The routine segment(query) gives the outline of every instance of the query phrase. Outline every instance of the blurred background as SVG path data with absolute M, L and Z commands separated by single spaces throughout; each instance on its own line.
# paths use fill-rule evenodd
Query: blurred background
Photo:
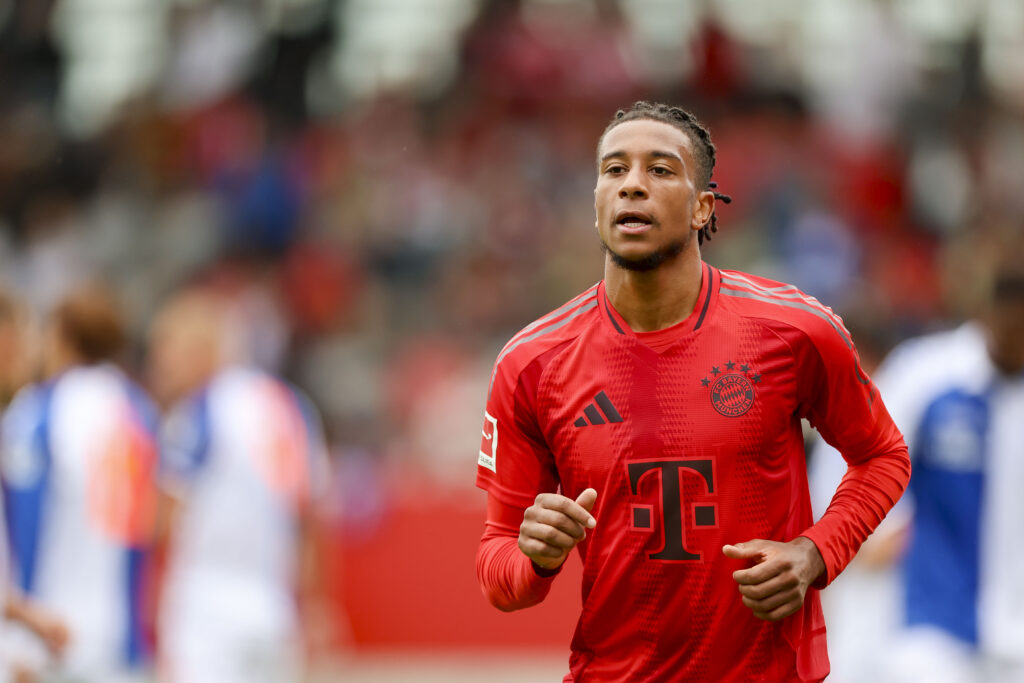
M 708 262 L 793 282 L 843 315 L 869 366 L 901 339 L 960 321 L 985 283 L 985 268 L 1003 233 L 1021 231 L 1024 196 L 1024 4 L 1016 0 L 836 0 L 830 3 L 651 0 L 0 0 L 0 283 L 39 319 L 85 281 L 102 281 L 117 292 L 131 342 L 120 362 L 146 386 L 146 335 L 162 302 L 183 287 L 201 285 L 230 298 L 248 360 L 305 390 L 322 416 L 331 462 L 318 505 L 319 611 L 308 635 L 316 675 L 356 680 L 479 680 L 481 661 L 493 680 L 554 680 L 563 673 L 578 605 L 578 568 L 561 580 L 547 603 L 527 613 L 503 615 L 486 604 L 477 587 L 472 561 L 483 522 L 485 495 L 474 489 L 476 451 L 489 370 L 500 347 L 516 330 L 601 279 L 602 257 L 593 227 L 594 145 L 615 110 L 642 98 L 680 104 L 707 122 L 718 150 L 717 183 L 735 202 L 718 210 L 720 231 L 702 251 Z

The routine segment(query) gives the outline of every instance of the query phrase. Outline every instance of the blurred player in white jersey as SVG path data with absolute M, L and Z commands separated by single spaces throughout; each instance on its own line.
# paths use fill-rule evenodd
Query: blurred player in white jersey
M 108 683 L 139 680 L 148 658 L 143 629 L 143 586 L 147 544 L 151 537 L 156 508 L 156 411 L 141 390 L 112 362 L 123 343 L 121 323 L 113 300 L 100 288 L 85 287 L 63 300 L 49 317 L 43 347 L 43 382 L 19 391 L 3 419 L 2 466 L 7 524 L 15 582 L 23 592 L 62 618 L 68 627 L 68 644 L 62 656 L 45 680 Z
M 162 431 L 162 480 L 169 511 L 169 556 L 166 583 L 161 601 L 159 637 L 161 678 L 167 682 L 284 683 L 300 680 L 301 646 L 296 594 L 309 571 L 303 532 L 308 532 L 314 481 L 323 481 L 326 456 L 319 422 L 308 401 L 290 386 L 264 372 L 240 365 L 239 336 L 232 332 L 229 307 L 213 294 L 195 289 L 175 296 L 156 318 L 150 336 L 149 375 L 155 394 L 163 405 L 172 406 Z
M 41 655 L 40 648 L 27 645 L 18 626 L 22 627 L 37 640 L 32 644 L 43 644 L 52 657 L 60 657 L 67 640 L 67 627 L 59 618 L 24 596 L 11 582 L 9 568 L 10 560 L 5 532 L 0 539 L 0 601 L 4 623 L 0 624 L 0 682 L 35 680 L 35 668 L 43 668 L 44 664 L 23 651 L 28 647 Z M 17 392 L 32 380 L 36 364 L 36 354 L 31 352 L 29 313 L 12 295 L 0 289 L 0 409 L 5 410 Z M 0 523 L 0 527 L 6 531 L 6 523 Z
M 899 564 L 888 569 L 862 565 L 849 585 L 834 586 L 830 632 L 838 681 L 928 681 L 932 683 L 1024 683 L 1024 548 L 1019 541 L 1024 511 L 1024 304 L 1024 271 L 1017 265 L 996 271 L 990 304 L 975 319 L 954 330 L 910 340 L 895 348 L 875 376 L 894 420 L 906 436 L 914 469 L 905 506 L 893 519 L 903 523 L 879 528 L 882 544 L 899 549 Z M 820 491 L 842 474 L 835 471 L 838 458 L 825 445 L 815 450 L 813 475 Z

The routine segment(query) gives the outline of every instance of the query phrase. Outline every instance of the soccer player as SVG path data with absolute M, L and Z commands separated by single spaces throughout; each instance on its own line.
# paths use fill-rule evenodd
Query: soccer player
M 156 413 L 148 398 L 113 362 L 123 344 L 122 326 L 114 300 L 102 288 L 84 287 L 65 298 L 51 314 L 45 333 L 43 359 L 45 381 L 21 390 L 3 418 L 2 469 L 5 508 L 15 580 L 21 591 L 67 624 L 67 643 L 53 679 L 108 683 L 141 680 L 148 655 L 143 631 L 142 590 L 147 548 L 155 515 Z
M 289 683 L 300 679 L 300 628 L 296 593 L 308 586 L 311 568 L 308 542 L 315 481 L 324 482 L 326 452 L 319 421 L 308 400 L 290 386 L 264 372 L 243 365 L 240 338 L 231 324 L 230 307 L 213 293 L 191 289 L 174 296 L 155 319 L 151 334 L 149 370 L 156 398 L 171 409 L 161 432 L 161 477 L 170 547 L 166 583 L 161 601 L 159 627 L 161 680 L 170 682 Z
M 715 231 L 714 150 L 708 131 L 690 114 L 678 108 L 641 102 L 614 117 L 599 140 L 595 224 L 605 252 L 604 280 L 514 336 L 497 357 L 489 389 L 478 467 L 478 484 L 488 492 L 486 528 L 477 553 L 477 572 L 485 595 L 501 610 L 521 609 L 542 601 L 571 550 L 577 547 L 583 562 L 583 607 L 571 645 L 569 681 L 821 681 L 829 670 L 818 592 L 840 572 L 904 490 L 910 474 L 906 449 L 874 386 L 861 368 L 851 338 L 836 314 L 796 288 L 735 271 L 719 270 L 702 261 L 699 247 Z M 800 417 L 806 417 L 846 458 L 849 468 L 824 518 L 812 525 Z
M 906 434 L 915 471 L 897 528 L 887 530 L 890 537 L 908 536 L 905 554 L 892 576 L 876 571 L 875 581 L 896 582 L 898 601 L 890 608 L 897 625 L 860 616 L 853 605 L 861 596 L 844 595 L 843 618 L 851 619 L 849 655 L 875 659 L 873 667 L 851 667 L 850 680 L 892 681 L 923 680 L 939 683 L 1008 682 L 1024 680 L 1024 598 L 1020 589 L 1024 550 L 1010 539 L 1020 538 L 1019 523 L 1024 517 L 1024 459 L 1020 458 L 1024 419 L 1024 271 L 1019 264 L 996 266 L 989 298 L 976 318 L 957 328 L 905 341 L 891 352 L 879 370 L 879 384 L 886 388 L 894 419 Z M 814 451 L 822 469 L 833 462 L 825 447 Z M 1022 243 L 1003 249 L 1015 259 Z M 884 640 L 886 651 L 864 648 Z M 844 594 L 856 587 L 842 586 Z
M 67 641 L 68 635 L 67 627 L 61 619 L 26 597 L 10 583 L 7 541 L 5 533 L 0 542 L 0 610 L 6 623 L 0 624 L 0 640 L 4 641 L 0 649 L 0 680 L 7 680 L 4 674 L 10 674 L 10 680 L 17 681 L 31 678 L 36 670 L 45 667 L 44 662 L 33 662 L 34 657 L 25 651 L 26 647 L 37 651 L 36 645 L 43 644 L 50 657 L 60 658 Z M 35 354 L 30 353 L 29 334 L 31 328 L 27 312 L 15 297 L 0 288 L 0 405 L 5 410 L 12 399 L 32 378 Z M 36 639 L 30 644 L 19 638 L 18 628 L 6 628 L 10 625 L 19 625 Z M 6 527 L 6 523 L 0 523 L 0 527 Z

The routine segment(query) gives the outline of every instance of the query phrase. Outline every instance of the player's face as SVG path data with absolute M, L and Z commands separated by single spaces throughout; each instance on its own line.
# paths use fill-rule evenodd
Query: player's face
M 214 373 L 216 364 L 215 342 L 195 321 L 183 313 L 172 308 L 158 317 L 150 332 L 147 365 L 149 387 L 155 399 L 161 404 L 167 406 L 172 405 L 197 389 Z
M 632 270 L 651 270 L 690 247 L 697 232 L 710 217 L 713 206 L 713 194 L 708 191 L 698 191 L 695 185 L 697 170 L 692 152 L 692 142 L 687 134 L 672 125 L 657 121 L 641 119 L 618 124 L 604 136 L 598 151 L 599 165 L 595 196 L 595 207 L 599 234 L 614 263 Z
M 1024 370 L 1024 295 L 996 302 L 986 319 L 989 335 L 990 353 L 997 366 L 1004 372 L 1013 376 Z

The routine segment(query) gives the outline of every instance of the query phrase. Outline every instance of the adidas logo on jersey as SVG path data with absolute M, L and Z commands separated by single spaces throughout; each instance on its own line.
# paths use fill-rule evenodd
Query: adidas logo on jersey
M 599 425 L 609 423 L 620 423 L 624 421 L 619 413 L 605 392 L 603 390 L 594 397 L 594 403 L 587 405 L 584 409 L 584 413 L 585 417 L 578 417 L 573 424 L 576 427 L 582 427 L 590 425 Z

